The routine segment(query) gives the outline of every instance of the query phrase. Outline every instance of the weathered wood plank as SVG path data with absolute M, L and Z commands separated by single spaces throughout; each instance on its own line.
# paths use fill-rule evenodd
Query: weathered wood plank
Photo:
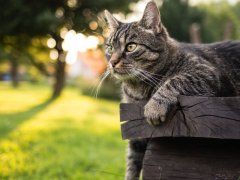
M 240 139 L 240 97 L 197 97 L 179 96 L 179 105 L 174 113 L 174 116 L 161 125 L 156 127 L 150 126 L 144 119 L 143 110 L 144 104 L 120 104 L 120 117 L 122 122 L 121 126 L 122 130 L 122 138 L 125 139 L 148 138 L 153 137 L 199 137 L 208 138 L 231 139 Z
M 183 179 L 186 180 L 192 180 L 196 179 L 201 180 L 211 179 L 226 180 L 238 180 L 240 177 L 240 141 L 234 140 L 204 139 L 206 138 L 154 138 L 149 142 L 145 155 L 143 165 L 143 179 L 146 180 L 170 180 L 168 179 L 175 180 Z
M 143 115 L 143 111 L 142 110 L 143 104 L 131 104 L 131 105 L 126 103 L 121 103 L 120 106 L 120 121 L 131 120 L 135 120 L 142 119 Z M 130 108 L 132 109 L 129 109 L 129 105 L 130 105 Z

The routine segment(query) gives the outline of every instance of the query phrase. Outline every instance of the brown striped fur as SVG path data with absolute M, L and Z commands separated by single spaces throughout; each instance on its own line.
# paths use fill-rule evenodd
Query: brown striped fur
M 169 36 L 167 31 L 161 22 L 159 10 L 154 2 L 150 1 L 147 5 L 143 17 L 139 22 L 125 23 L 120 22 L 113 17 L 109 12 L 106 12 L 106 18 L 109 23 L 111 32 L 106 42 L 106 55 L 109 62 L 108 68 L 112 75 L 122 82 L 122 102 L 131 103 L 146 102 L 145 110 L 144 114 L 148 122 L 152 125 L 158 125 L 166 120 L 170 112 L 177 103 L 177 98 L 179 95 L 198 96 L 236 96 L 240 94 L 240 42 L 221 42 L 213 44 L 203 44 L 199 45 L 182 43 L 176 41 Z M 129 143 L 128 164 L 126 176 L 126 180 L 132 180 L 139 179 L 143 155 L 146 148 L 147 140 L 136 140 Z M 126 49 L 127 45 L 133 43 L 137 45 L 136 49 L 130 53 Z

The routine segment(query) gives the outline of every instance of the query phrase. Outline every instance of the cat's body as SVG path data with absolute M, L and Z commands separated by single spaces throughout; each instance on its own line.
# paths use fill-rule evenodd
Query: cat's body
M 228 42 L 221 42 L 210 44 L 191 44 L 175 42 L 176 54 L 171 54 L 169 60 L 173 61 L 163 68 L 167 70 L 162 70 L 156 73 L 155 79 L 159 79 L 158 84 L 160 87 L 171 77 L 178 75 L 184 74 L 184 77 L 189 76 L 189 78 L 193 78 L 196 76 L 198 66 L 208 66 L 205 68 L 212 68 L 212 73 L 216 74 L 216 76 L 220 78 L 218 79 L 215 85 L 214 81 L 211 82 L 213 91 L 209 91 L 210 89 L 209 87 L 205 93 L 203 87 L 201 91 L 194 90 L 188 91 L 184 91 L 180 94 L 192 96 L 194 95 L 215 96 L 236 96 L 240 94 L 240 42 L 226 41 Z M 148 101 L 156 91 L 153 87 L 148 85 L 147 80 L 136 83 L 130 80 L 125 80 L 127 81 L 122 82 L 123 102 L 128 103 L 137 103 L 140 101 Z M 196 86 L 201 87 L 196 82 L 207 80 L 212 81 L 207 77 L 203 78 L 199 77 L 194 81 L 193 79 L 189 79 L 189 82 L 194 82 Z M 200 71 L 202 74 L 203 70 L 201 67 Z M 208 77 L 209 73 L 206 73 Z
M 206 45 L 178 44 L 182 47 L 179 49 L 179 53 L 183 53 L 182 56 L 177 56 L 181 58 L 175 60 L 176 64 L 168 66 L 168 71 L 166 71 L 165 78 L 161 78 L 160 87 L 164 82 L 168 81 L 169 77 L 177 75 L 183 73 L 187 73 L 190 64 L 195 64 L 205 65 L 204 61 L 208 66 L 210 65 L 214 68 L 213 73 L 217 73 L 218 77 L 219 77 L 221 82 L 219 83 L 220 87 L 218 87 L 218 83 L 214 84 L 214 80 L 212 84 L 214 91 L 204 91 L 206 90 L 194 92 L 194 88 L 187 89 L 180 94 L 185 95 L 190 95 L 213 96 L 240 96 L 240 42 L 223 42 L 219 43 Z M 145 151 L 147 144 L 147 140 L 133 140 L 129 142 L 128 161 L 128 172 L 126 176 L 126 180 L 137 180 L 139 176 L 140 171 L 142 167 L 142 162 Z M 143 82 L 136 84 L 131 82 L 123 82 L 122 85 L 123 98 L 122 101 L 126 103 L 137 103 L 148 102 L 156 91 L 147 84 Z M 197 57 L 201 56 L 203 58 L 203 62 L 199 61 L 195 62 L 191 62 L 195 56 Z M 196 69 L 192 66 L 192 68 L 190 72 L 194 73 Z M 191 78 L 195 78 L 196 74 L 191 74 Z M 178 73 L 175 70 L 179 62 L 179 66 L 177 69 Z M 195 86 L 199 86 L 195 79 Z M 185 56 L 191 56 L 188 58 Z
M 107 19 L 112 29 L 112 33 L 107 41 L 107 51 L 106 55 L 109 60 L 109 69 L 115 77 L 122 81 L 123 102 L 128 103 L 133 103 L 146 102 L 144 114 L 148 122 L 152 125 L 157 125 L 169 118 L 168 117 L 169 113 L 177 103 L 177 99 L 179 95 L 200 96 L 236 96 L 240 95 L 240 42 L 225 42 L 212 44 L 198 45 L 180 43 L 170 38 L 166 30 L 160 20 L 159 12 L 154 2 L 149 2 L 145 10 L 142 20 L 138 22 L 128 23 L 120 23 L 107 12 Z M 146 147 L 147 140 L 136 140 L 129 143 L 128 164 L 126 176 L 126 180 L 134 180 L 139 178 L 143 158 Z

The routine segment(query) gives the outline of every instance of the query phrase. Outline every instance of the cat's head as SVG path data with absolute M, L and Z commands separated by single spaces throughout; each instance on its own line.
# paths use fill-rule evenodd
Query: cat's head
M 168 47 L 167 43 L 169 38 L 168 34 L 161 21 L 159 9 L 155 3 L 156 2 L 150 1 L 146 6 L 144 13 L 141 20 L 137 22 L 125 23 L 120 22 L 112 15 L 105 9 L 105 16 L 107 20 L 109 29 L 110 29 L 110 34 L 105 43 L 106 55 L 108 62 L 108 70 L 117 78 L 121 80 L 132 79 L 137 79 L 141 80 L 141 76 L 144 76 L 144 71 L 147 77 L 146 72 L 150 73 L 154 73 L 154 69 L 158 69 L 161 67 L 157 67 L 164 64 L 167 58 L 168 54 Z

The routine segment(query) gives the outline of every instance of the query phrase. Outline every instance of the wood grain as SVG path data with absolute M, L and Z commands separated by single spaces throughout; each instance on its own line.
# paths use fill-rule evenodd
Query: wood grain
M 121 123 L 122 134 L 122 138 L 125 139 L 148 138 L 153 137 L 197 137 L 208 138 L 231 139 L 240 139 L 240 97 L 197 97 L 179 96 L 179 104 L 176 110 L 172 112 L 173 116 L 161 125 L 156 127 L 150 126 L 144 119 L 143 110 L 144 104 L 120 104 L 120 117 L 122 124 Z
M 205 139 L 193 138 L 153 138 L 149 144 L 147 150 L 145 154 L 143 165 L 143 179 L 146 180 L 177 180 L 181 179 L 186 180 L 196 180 L 194 179 L 203 180 L 239 180 L 240 176 L 240 141 L 234 140 Z
M 120 104 L 120 114 L 122 134 L 122 139 L 129 139 L 148 138 L 149 140 L 143 163 L 143 180 L 231 180 L 240 180 L 240 97 L 196 97 L 180 96 L 178 106 L 167 121 L 161 125 L 156 127 L 151 126 L 145 121 L 143 112 L 144 104 Z

